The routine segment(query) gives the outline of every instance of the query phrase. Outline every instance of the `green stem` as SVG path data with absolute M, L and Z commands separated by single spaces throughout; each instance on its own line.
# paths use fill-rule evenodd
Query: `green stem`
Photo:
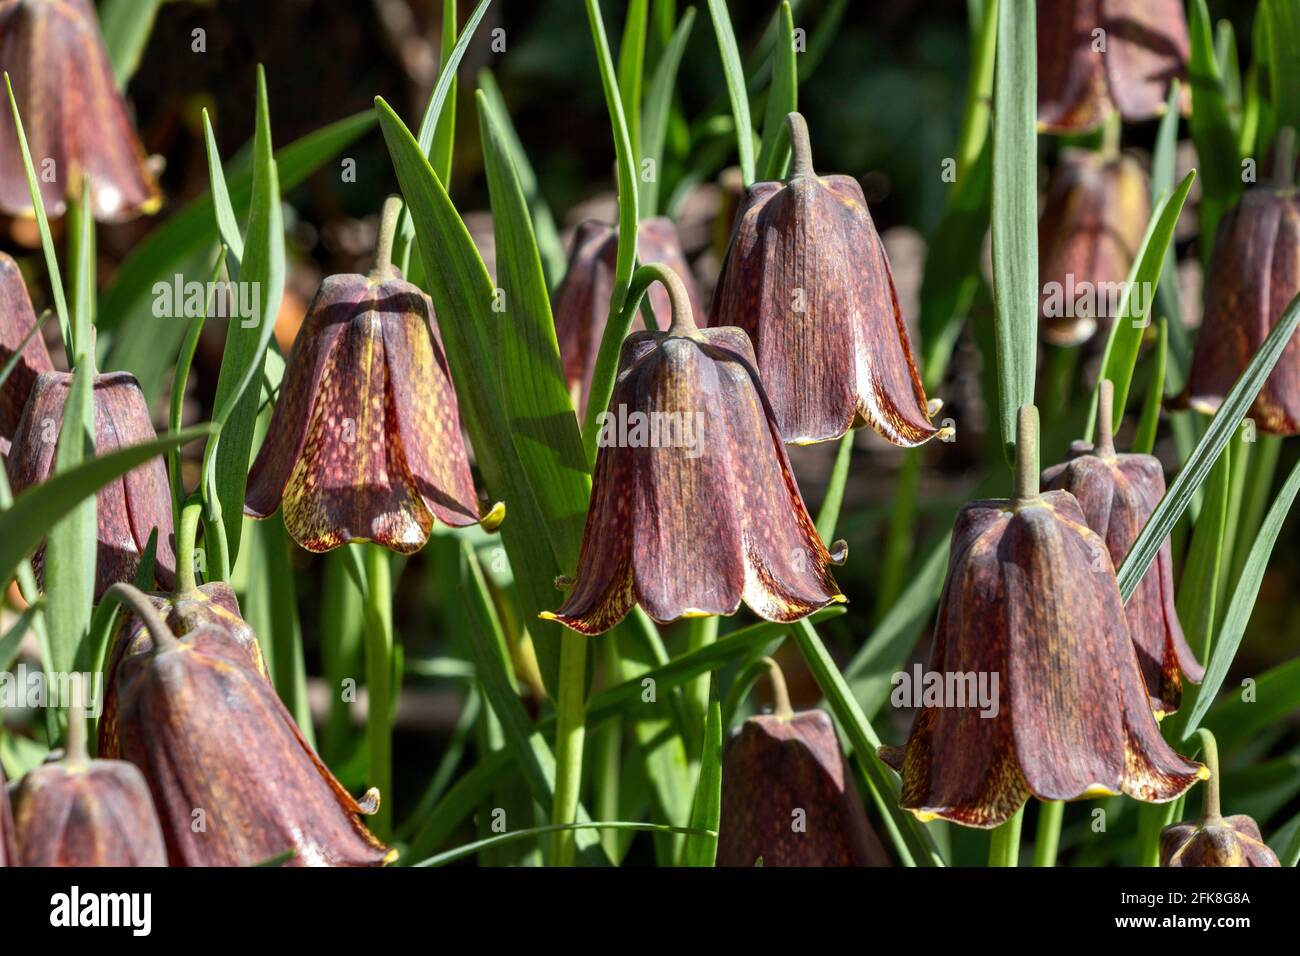
M 966 101 L 956 158 L 958 182 L 964 181 L 964 175 L 976 161 L 986 141 L 990 122 L 997 34 L 998 0 L 985 0 L 982 20 L 972 46 L 972 55 Z
M 182 510 L 176 538 L 176 593 L 185 594 L 197 590 L 195 571 L 195 557 L 197 534 L 197 529 L 202 517 L 202 503 L 195 497 L 188 501 Z
M 791 146 L 791 158 L 789 172 L 787 181 L 815 177 L 812 160 L 809 133 L 805 118 L 799 112 L 792 112 L 787 115 L 787 121 Z
M 370 544 L 366 547 L 367 599 L 368 604 L 365 649 L 366 680 L 368 703 L 366 734 L 369 784 L 381 792 L 380 810 L 368 820 L 369 826 L 381 840 L 390 833 L 392 816 L 392 743 L 391 739 L 393 638 L 392 633 L 392 586 L 390 558 L 380 545 Z
M 1274 178 L 1279 188 L 1288 189 L 1295 186 L 1296 157 L 1296 133 L 1292 127 L 1287 126 L 1279 130 L 1275 137 L 1275 161 Z
M 789 720 L 793 718 L 794 714 L 784 674 L 776 660 L 770 657 L 763 657 L 762 661 L 766 667 L 772 689 L 774 701 L 773 715 L 782 720 Z
M 702 743 L 709 702 L 710 686 L 710 678 L 708 674 L 704 674 L 690 682 L 684 689 L 691 722 L 688 745 L 692 761 L 700 748 L 696 745 Z M 687 623 L 687 639 L 688 651 L 696 651 L 715 643 L 717 639 L 719 619 L 716 615 L 691 619 Z
M 915 525 L 916 511 L 916 498 L 921 469 L 923 450 L 918 447 L 906 450 L 903 467 L 900 472 L 890 516 L 879 577 L 879 588 L 875 603 L 875 624 L 879 624 L 896 604 L 908 580 L 909 566 L 917 537 Z
M 1018 867 L 1020 840 L 1024 810 L 1023 805 L 1015 814 L 1004 823 L 993 830 L 990 836 L 989 867 Z
M 840 513 L 851 460 L 854 436 L 855 432 L 851 429 L 842 436 L 833 467 L 816 521 L 816 528 L 823 541 L 829 545 L 834 535 Z
M 1116 110 L 1105 122 L 1102 132 L 1101 151 L 1103 158 L 1109 161 L 1119 157 L 1122 138 L 1122 115 Z
M 1116 453 L 1114 443 L 1114 396 L 1113 383 L 1108 379 L 1103 379 L 1099 386 L 1097 417 L 1097 439 L 1095 445 L 1095 455 L 1104 458 L 1114 458 Z
M 1200 826 L 1215 825 L 1222 823 L 1220 796 L 1220 767 L 1216 740 L 1209 730 L 1203 727 L 1198 729 L 1202 747 L 1202 759 L 1210 773 L 1210 778 L 1203 784 L 1202 797 L 1203 801 Z
M 1037 498 L 1039 493 L 1038 412 L 1032 404 L 1019 407 L 1017 418 L 1017 434 L 1013 499 L 1022 503 Z
M 594 812 L 599 819 L 614 819 L 618 816 L 622 760 L 623 722 L 618 716 L 606 722 L 597 733 L 598 743 L 596 749 L 596 796 Z M 612 633 L 604 636 L 601 649 L 605 674 L 604 686 L 608 689 L 621 681 L 621 662 L 616 635 Z M 601 833 L 601 842 L 610 860 L 617 861 L 621 858 L 620 846 L 621 834 L 608 830 Z
M 146 595 L 130 584 L 120 582 L 112 585 L 105 593 L 101 601 L 119 603 L 124 606 L 141 621 L 153 641 L 155 650 L 174 650 L 180 646 L 180 642 L 167 624 L 165 619 Z
M 388 196 L 382 208 L 381 219 L 376 245 L 375 260 L 371 275 L 375 279 L 384 279 L 391 268 L 395 236 L 403 206 L 401 198 L 397 196 Z
M 1033 866 L 1038 867 L 1054 867 L 1056 863 L 1064 809 L 1064 803 L 1060 801 L 1047 801 L 1040 804 L 1034 850 Z
M 562 633 L 560 668 L 556 707 L 557 720 L 555 753 L 556 767 L 552 823 L 556 825 L 576 823 L 581 783 L 583 750 L 585 737 L 586 703 L 585 693 L 587 637 L 566 629 Z M 573 831 L 557 830 L 552 839 L 552 866 L 573 866 L 576 846 Z

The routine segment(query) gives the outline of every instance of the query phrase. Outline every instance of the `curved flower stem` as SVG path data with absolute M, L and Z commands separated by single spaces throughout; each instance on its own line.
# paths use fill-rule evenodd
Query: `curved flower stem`
M 989 855 L 989 867 L 1017 867 L 1019 858 L 1019 847 L 1024 811 L 1023 805 L 1012 817 L 991 832 Z
M 772 657 L 762 657 L 762 661 L 766 667 L 772 689 L 774 700 L 773 714 L 781 720 L 790 720 L 794 715 L 784 674 L 778 663 Z
M 1278 131 L 1275 138 L 1275 162 L 1274 177 L 1279 188 L 1289 188 L 1295 186 L 1296 160 L 1296 131 L 1288 125 Z
M 65 738 L 63 763 L 84 764 L 89 761 L 86 736 L 86 722 L 84 702 L 85 686 L 81 680 L 76 680 L 74 698 L 67 709 L 67 729 Z
M 555 753 L 556 767 L 552 824 L 560 825 L 576 823 L 581 782 L 587 701 L 585 695 L 587 637 L 565 628 L 562 633 L 560 665 L 556 704 L 556 736 Z M 573 866 L 576 845 L 573 832 L 569 830 L 556 830 L 552 839 L 552 866 Z
M 668 292 L 672 311 L 672 321 L 668 331 L 675 335 L 692 335 L 698 332 L 685 285 L 674 270 L 660 262 L 642 266 L 634 273 L 622 308 L 617 317 L 612 317 L 604 333 L 594 369 L 582 434 L 589 468 L 594 468 L 600 431 L 596 419 L 608 409 L 616 378 L 619 353 L 643 298 L 651 284 L 659 281 Z
M 1202 746 L 1202 759 L 1210 773 L 1209 779 L 1205 781 L 1202 794 L 1203 801 L 1200 826 L 1219 824 L 1222 820 L 1220 797 L 1220 767 L 1216 739 L 1207 728 L 1202 727 L 1197 730 Z
M 1064 805 L 1063 801 L 1045 801 L 1040 803 L 1034 849 L 1033 866 L 1038 867 L 1055 867 L 1063 817 Z
M 376 244 L 375 261 L 371 274 L 372 278 L 383 278 L 391 267 L 395 236 L 403 206 L 401 198 L 395 195 L 387 197 L 382 208 L 381 220 Z
M 392 816 L 391 765 L 392 664 L 393 659 L 391 566 L 387 552 L 379 545 L 367 544 L 366 552 L 367 593 L 365 657 L 367 696 L 367 741 L 368 777 L 370 786 L 378 788 L 382 796 L 379 811 L 368 819 L 369 826 L 382 841 L 390 832 Z
M 800 178 L 815 177 L 812 161 L 809 131 L 804 117 L 799 112 L 792 112 L 786 115 L 791 147 L 791 158 L 788 181 Z
M 120 582 L 111 586 L 105 593 L 101 601 L 119 603 L 137 617 L 144 625 L 158 650 L 170 650 L 179 646 L 180 642 L 167 624 L 165 619 L 146 595 L 130 584 Z
M 176 542 L 176 589 L 178 593 L 185 594 L 197 590 L 195 571 L 195 559 L 197 529 L 202 517 L 202 504 L 196 497 L 192 497 L 185 505 L 181 513 Z

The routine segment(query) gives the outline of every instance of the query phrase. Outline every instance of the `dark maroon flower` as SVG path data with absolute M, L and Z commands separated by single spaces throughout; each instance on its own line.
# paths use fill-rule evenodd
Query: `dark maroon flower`
M 727 327 L 696 329 L 686 287 L 669 267 L 650 266 L 670 291 L 674 318 L 667 332 L 635 332 L 625 340 L 609 410 L 596 420 L 601 432 L 590 506 L 574 586 L 562 609 L 541 615 L 589 635 L 614 627 L 638 602 L 656 621 L 736 612 L 742 600 L 760 617 L 793 622 L 830 603 L 845 601 L 828 569 L 847 552 L 841 541 L 829 552 L 817 534 L 794 479 L 779 431 L 755 370 L 752 345 L 742 330 Z
M 1157 117 L 1165 111 L 1169 88 L 1175 78 L 1183 79 L 1185 98 L 1190 42 L 1183 0 L 1050 0 L 1037 4 L 1038 121 L 1041 128 L 1052 133 L 1079 132 L 1094 129 L 1118 110 L 1126 121 L 1139 122 Z
M 249 476 L 244 513 L 266 519 L 283 505 L 283 521 L 293 540 L 308 551 L 325 552 L 352 541 L 369 540 L 400 553 L 412 553 L 424 545 L 436 519 L 456 528 L 480 523 L 492 531 L 505 516 L 500 504 L 481 517 L 460 426 L 458 404 L 429 296 L 405 280 L 389 261 L 393 203 L 386 206 L 379 261 L 371 275 L 333 275 L 324 280 L 293 345 L 268 431 Z
M 723 755 L 721 809 L 717 866 L 754 866 L 760 859 L 763 866 L 887 866 L 891 862 L 869 822 L 830 718 L 821 709 L 794 713 L 778 665 L 768 659 L 776 700 L 774 713 L 747 718 L 728 741 Z
M 998 707 L 992 711 L 973 706 L 924 706 L 918 713 L 905 749 L 882 747 L 880 756 L 903 775 L 900 804 L 924 820 L 939 817 L 967 826 L 992 828 L 1009 819 L 1031 795 L 1043 800 L 1071 800 L 1123 793 L 1146 802 L 1168 802 L 1208 775 L 1207 769 L 1176 754 L 1163 739 L 1151 710 L 1106 545 L 1088 526 L 1076 499 L 1065 491 L 1038 492 L 1036 410 L 1025 405 L 1019 415 L 1016 488 L 1011 500 L 972 501 L 963 507 L 954 526 L 947 579 L 939 606 L 929 670 L 940 675 L 997 676 Z
M 143 777 L 134 765 L 120 760 L 89 758 L 86 753 L 84 719 L 78 707 L 69 716 L 67 751 L 59 758 L 26 774 L 14 789 L 13 802 L 18 864 L 25 866 L 104 867 L 165 866 L 167 859 L 158 817 Z
M 4 777 L 3 770 L 0 768 L 0 867 L 16 865 L 17 857 L 14 841 L 14 826 L 7 786 Z
M 1163 469 L 1157 457 L 1139 454 L 1116 454 L 1112 432 L 1112 385 L 1103 379 L 1098 410 L 1098 443 L 1073 442 L 1070 460 L 1043 471 L 1042 483 L 1050 489 L 1070 492 L 1078 502 L 1089 527 L 1103 539 L 1111 563 L 1118 568 L 1166 491 Z M 1157 719 L 1178 710 L 1182 694 L 1182 677 L 1199 684 L 1205 673 L 1186 640 L 1176 611 L 1171 546 L 1166 538 L 1152 564 L 1125 606 L 1127 626 Z
M 36 327 L 37 322 L 25 284 L 15 261 L 0 251 L 0 369 L 4 368 L 20 348 L 22 354 L 9 376 L 0 387 L 0 455 L 7 455 L 24 406 L 38 375 L 53 369 L 44 341 Z
M 834 439 L 865 423 L 894 444 L 912 447 L 940 434 L 941 429 L 930 421 L 942 403 L 928 402 L 917 371 L 889 263 L 858 182 L 848 176 L 814 174 L 806 124 L 798 113 L 789 114 L 793 156 L 786 182 L 759 182 L 750 187 L 739 212 L 713 300 L 709 325 L 741 327 L 751 338 L 762 383 L 786 442 L 801 444 Z
M 121 96 L 99 30 L 96 13 L 89 0 L 0 0 L 0 70 L 9 73 L 48 214 L 63 215 L 69 197 L 80 197 L 83 177 L 90 176 L 90 206 L 97 221 L 118 222 L 157 211 L 162 198 Z M 0 213 L 31 215 L 32 201 L 10 109 L 0 109 Z
M 98 542 L 95 596 L 97 600 L 111 584 L 133 580 L 152 531 L 158 530 L 155 573 L 159 584 L 166 589 L 173 585 L 175 565 L 171 492 L 163 459 L 155 458 L 101 488 L 97 496 Z M 7 465 L 9 480 L 15 495 L 47 479 L 53 471 L 58 440 L 72 377 L 71 373 L 43 372 L 36 380 L 17 427 Z M 102 456 L 120 448 L 155 440 L 156 436 L 143 393 L 136 379 L 126 371 L 94 375 L 95 454 Z M 40 574 L 44 551 L 38 551 L 35 564 Z
M 554 296 L 554 322 L 566 380 L 574 397 L 579 420 L 584 420 L 594 368 L 609 314 L 618 243 L 617 228 L 595 220 L 586 220 L 577 227 L 565 275 Z M 686 287 L 696 314 L 702 314 L 701 300 L 690 267 L 687 263 L 675 225 L 666 217 L 655 217 L 639 222 L 637 234 L 637 260 L 644 263 L 664 263 L 678 273 Z M 661 328 L 670 321 L 671 311 L 666 291 L 655 287 L 649 294 L 650 306 Z M 633 322 L 633 330 L 644 330 L 644 321 L 639 312 Z

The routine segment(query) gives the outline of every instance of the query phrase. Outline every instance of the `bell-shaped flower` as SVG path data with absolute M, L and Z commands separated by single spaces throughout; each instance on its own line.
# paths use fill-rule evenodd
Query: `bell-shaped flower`
M 784 182 L 759 182 L 750 187 L 739 211 L 712 303 L 709 325 L 741 327 L 751 337 L 761 379 L 784 441 L 802 445 L 836 438 L 865 423 L 895 445 L 914 446 L 940 434 L 942 428 L 930 422 L 942 403 L 927 401 L 901 312 L 890 265 L 857 180 L 841 175 L 817 175 L 813 170 L 807 127 L 800 113 L 788 114 L 792 148 L 790 175 Z
M 929 667 L 945 692 L 940 702 L 927 701 L 918 713 L 905 748 L 883 747 L 879 756 L 902 774 L 900 804 L 922 819 L 943 818 L 967 826 L 992 828 L 1008 820 L 1031 795 L 1043 800 L 1073 800 L 1123 793 L 1146 802 L 1168 802 L 1208 775 L 1205 768 L 1176 754 L 1164 740 L 1153 715 L 1105 543 L 1088 526 L 1076 499 L 1066 491 L 1038 492 L 1036 410 L 1027 405 L 1019 411 L 1016 485 L 1012 499 L 969 502 L 959 513 L 953 532 L 947 579 L 940 600 Z M 965 691 L 973 680 L 997 689 L 995 707 L 973 702 Z
M 573 589 L 559 611 L 541 615 L 584 633 L 598 634 L 617 624 L 638 603 L 657 622 L 735 612 L 742 600 L 759 616 L 773 621 L 794 621 L 843 598 L 830 573 L 829 564 L 842 562 L 847 549 L 839 542 L 830 553 L 819 538 L 793 477 L 780 434 L 756 372 L 752 347 L 743 330 L 727 327 L 697 329 L 685 286 L 671 268 L 649 265 L 669 291 L 674 319 L 666 332 L 633 332 L 624 342 L 610 408 L 596 420 L 601 429 L 589 511 Z
M 21 353 L 7 379 L 0 383 L 0 455 L 7 455 L 20 417 L 36 379 L 41 373 L 54 370 L 43 339 L 37 327 L 37 320 L 22 276 L 15 261 L 0 251 L 0 371 L 7 367 L 16 354 Z
M 162 198 L 118 87 L 100 32 L 96 12 L 89 0 L 0 0 L 0 70 L 9 74 L 36 171 L 46 213 L 56 216 L 64 214 L 69 197 L 81 197 L 83 177 L 90 176 L 90 209 L 97 221 L 118 222 L 157 211 Z M 32 201 L 11 109 L 0 107 L 0 212 L 12 215 L 32 215 Z

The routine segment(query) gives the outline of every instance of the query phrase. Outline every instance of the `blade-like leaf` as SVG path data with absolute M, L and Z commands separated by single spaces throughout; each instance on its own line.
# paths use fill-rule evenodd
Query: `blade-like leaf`
M 686 843 L 686 865 L 694 867 L 713 867 L 716 862 L 719 823 L 721 812 L 722 760 L 723 727 L 718 689 L 718 675 L 715 671 L 712 677 L 698 781 L 696 787 L 690 828 L 698 832 L 704 831 L 702 835 L 692 836 Z
M 1254 401 L 1260 389 L 1278 361 L 1300 322 L 1300 294 L 1288 306 L 1228 395 L 1211 421 L 1204 435 L 1138 536 L 1118 572 L 1121 593 L 1126 602 L 1136 588 L 1161 545 L 1185 510 Z
M 653 174 L 648 180 L 639 184 L 639 208 L 641 217 L 651 217 L 659 212 L 659 188 L 663 171 L 664 146 L 676 85 L 678 71 L 695 18 L 695 8 L 687 8 L 655 68 L 645 101 L 641 130 L 641 162 L 652 164 Z
M 1007 461 L 1013 461 L 1018 408 L 1033 403 L 1039 303 L 1038 284 L 1036 98 L 1036 14 L 1033 0 L 1000 0 L 993 111 L 992 240 L 999 423 Z
M 1144 400 L 1142 410 L 1131 447 L 1131 452 L 1139 454 L 1151 454 L 1155 444 L 1165 390 L 1165 382 L 1168 363 L 1169 335 L 1169 324 L 1171 320 L 1162 317 L 1157 323 L 1157 339 L 1153 356 L 1155 363 Z
M 159 8 L 169 0 L 104 0 L 99 7 L 100 27 L 118 88 L 124 89 L 138 67 L 152 31 Z
M 755 172 L 752 125 L 746 83 L 735 36 L 724 0 L 708 0 L 708 8 L 714 28 L 731 106 L 736 134 L 738 154 L 743 184 L 747 187 L 754 182 Z
M 232 204 L 220 155 L 207 110 L 202 114 L 211 192 L 213 198 L 215 221 L 220 238 L 234 262 L 232 273 L 237 274 L 243 258 L 244 242 Z
M 785 119 L 788 113 L 795 111 L 798 105 L 798 75 L 796 61 L 793 16 L 789 2 L 783 2 L 778 11 L 780 26 L 773 53 L 775 67 L 765 109 L 761 144 L 755 171 L 757 179 L 767 181 L 779 180 L 784 172 L 789 154 L 789 136 Z
M 1215 53 L 1211 22 L 1205 0 L 1190 0 L 1188 12 L 1190 40 L 1189 74 L 1192 91 L 1192 113 L 1190 127 L 1203 177 L 1200 215 L 1202 263 L 1208 263 L 1219 220 L 1224 212 L 1234 203 L 1242 190 L 1240 158 L 1237 138 L 1230 118 L 1225 86 Z

